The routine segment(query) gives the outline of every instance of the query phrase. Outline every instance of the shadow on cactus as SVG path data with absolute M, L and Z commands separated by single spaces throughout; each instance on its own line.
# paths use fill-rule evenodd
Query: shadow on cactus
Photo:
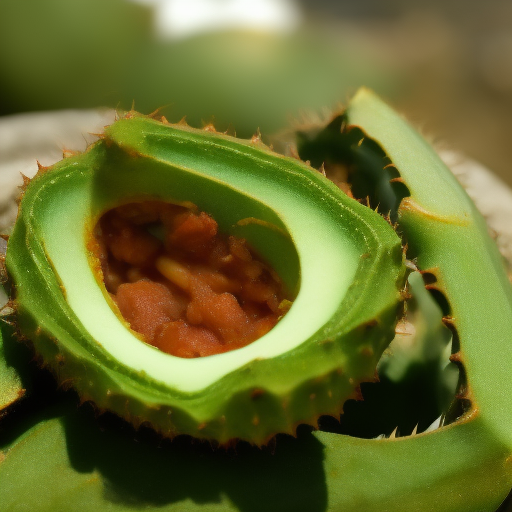
M 29 339 L 41 364 L 49 368 L 62 388 L 72 387 L 86 404 L 77 410 L 73 393 L 55 390 L 50 378 L 42 387 L 23 380 L 28 393 L 20 402 L 5 400 L 0 487 L 7 510 L 102 509 L 325 511 L 496 510 L 512 486 L 511 459 L 512 404 L 505 385 L 512 364 L 512 290 L 485 223 L 461 187 L 424 140 L 373 94 L 361 89 L 346 110 L 325 127 L 299 132 L 295 151 L 316 168 L 270 151 L 257 137 L 245 142 L 211 131 L 170 124 L 131 113 L 113 124 L 87 152 L 40 171 L 25 189 L 18 218 L 8 245 L 6 262 L 14 292 L 11 303 L 19 336 Z M 294 294 L 293 304 L 273 329 L 247 345 L 229 347 L 229 336 L 220 340 L 224 353 L 188 359 L 171 355 L 146 342 L 123 319 L 101 277 L 105 271 L 90 243 L 98 219 L 111 208 L 156 199 L 178 207 L 192 204 L 209 215 L 238 249 L 242 238 L 262 260 Z M 183 317 L 164 321 L 200 328 L 193 313 L 195 279 L 222 268 L 197 271 L 196 262 L 180 260 L 170 274 L 155 278 L 175 294 L 192 295 Z M 22 387 L 12 369 L 27 366 L 14 360 L 15 344 L 5 337 L 10 392 Z M 145 279 L 157 272 L 128 269 L 124 274 Z M 246 315 L 252 310 L 243 292 L 236 301 Z M 230 293 L 209 282 L 209 298 Z M 225 241 L 224 265 L 237 256 Z M 36 408 L 38 396 L 52 396 L 45 407 Z M 179 293 L 165 279 L 181 285 Z M 212 333 L 222 334 L 215 323 Z

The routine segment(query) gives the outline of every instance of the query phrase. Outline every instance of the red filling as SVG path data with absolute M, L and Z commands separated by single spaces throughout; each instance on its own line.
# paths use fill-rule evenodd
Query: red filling
M 145 341 L 172 355 L 189 358 L 217 354 L 245 346 L 268 332 L 288 309 L 290 303 L 278 278 L 267 265 L 257 259 L 243 239 L 218 233 L 218 225 L 212 217 L 205 213 L 157 201 L 147 201 L 121 206 L 104 214 L 95 230 L 96 252 L 100 261 L 105 285 L 121 314 L 133 330 L 141 334 Z

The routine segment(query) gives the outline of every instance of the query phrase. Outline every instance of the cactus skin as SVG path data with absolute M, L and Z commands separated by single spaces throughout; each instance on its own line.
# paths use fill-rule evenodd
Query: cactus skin
M 60 509 L 69 510 L 131 510 L 138 505 L 145 510 L 186 511 L 308 511 L 350 512 L 373 511 L 490 512 L 496 510 L 512 486 L 511 450 L 512 406 L 508 385 L 511 365 L 512 315 L 512 292 L 493 242 L 488 238 L 486 226 L 455 179 L 427 144 L 395 113 L 365 89 L 352 100 L 344 117 L 349 125 L 381 146 L 411 192 L 399 209 L 399 225 L 421 270 L 435 271 L 439 290 L 448 300 L 447 323 L 455 329 L 460 350 L 452 358 L 463 362 L 462 394 L 470 404 L 460 419 L 436 431 L 403 438 L 367 440 L 323 432 L 302 435 L 297 439 L 279 438 L 274 455 L 255 450 L 242 451 L 232 458 L 216 451 L 208 454 L 173 445 L 157 450 L 155 446 L 132 445 L 130 438 L 115 431 L 101 432 L 93 421 L 85 425 L 75 413 L 40 424 L 6 450 L 6 458 L 0 466 L 0 496 L 7 496 L 6 510 L 34 509 L 39 511 Z M 130 474 L 143 466 L 151 476 L 138 480 Z M 69 485 L 64 492 L 56 484 L 55 474 Z M 352 151 L 365 150 L 365 142 Z M 84 454 L 77 449 L 85 442 Z
M 273 154 L 257 140 L 245 143 L 224 135 L 179 126 L 171 126 L 132 113 L 108 127 L 102 139 L 84 154 L 64 160 L 51 169 L 42 171 L 26 188 L 17 222 L 8 243 L 6 265 L 15 284 L 18 326 L 60 381 L 71 384 L 85 400 L 92 400 L 100 410 L 111 410 L 135 424 L 148 423 L 165 435 L 188 434 L 225 443 L 236 437 L 261 445 L 277 433 L 294 433 L 298 422 L 315 422 L 320 414 L 339 414 L 343 401 L 356 395 L 359 382 L 373 379 L 378 358 L 392 338 L 405 272 L 401 243 L 394 231 L 378 214 L 344 195 L 320 174 L 297 161 Z M 133 336 L 111 310 L 88 260 L 87 239 L 102 212 L 120 204 L 142 198 L 155 198 L 177 202 L 190 201 L 214 216 L 222 229 L 245 237 L 273 266 L 290 289 L 297 288 L 300 271 L 300 291 L 290 311 L 268 335 L 240 350 L 190 361 L 163 354 Z
M 0 418 L 7 412 L 5 411 L 23 397 L 25 393 L 20 375 L 17 372 L 15 368 L 8 364 L 5 352 L 5 346 L 2 339 L 0 337 Z M 3 330 L 7 330 L 9 326 L 3 326 Z
M 434 432 L 406 438 L 367 441 L 319 432 L 314 434 L 326 447 L 326 474 L 334 475 L 328 482 L 334 510 L 354 510 L 347 503 L 358 503 L 361 510 L 399 511 L 414 510 L 481 512 L 496 510 L 512 486 L 512 401 L 508 387 L 512 365 L 512 291 L 499 252 L 488 234 L 485 222 L 455 178 L 423 139 L 386 105 L 368 91 L 362 89 L 353 99 L 345 114 L 347 126 L 362 130 L 362 135 L 376 142 L 387 156 L 386 164 L 392 163 L 411 194 L 403 199 L 398 210 L 398 226 L 409 246 L 409 256 L 414 257 L 425 274 L 435 275 L 435 283 L 427 286 L 439 297 L 444 295 L 448 303 L 441 299 L 447 325 L 453 330 L 455 348 L 461 347 L 451 358 L 462 365 L 460 399 L 467 405 L 464 413 L 456 422 Z M 364 490 L 350 478 L 357 473 L 366 484 Z

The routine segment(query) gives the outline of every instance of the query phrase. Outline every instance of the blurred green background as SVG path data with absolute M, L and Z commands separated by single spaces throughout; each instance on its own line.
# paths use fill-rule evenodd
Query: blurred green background
M 161 106 L 168 120 L 176 121 L 186 114 L 189 123 L 196 126 L 213 121 L 220 130 L 228 129 L 249 138 L 259 127 L 264 135 L 272 134 L 295 121 L 326 117 L 328 111 L 343 102 L 362 84 L 376 90 L 422 129 L 433 141 L 478 159 L 512 185 L 512 2 L 508 0 L 363 0 L 353 1 L 301 0 L 0 0 L 0 116 L 31 111 L 108 106 L 124 109 L 134 106 L 146 114 Z

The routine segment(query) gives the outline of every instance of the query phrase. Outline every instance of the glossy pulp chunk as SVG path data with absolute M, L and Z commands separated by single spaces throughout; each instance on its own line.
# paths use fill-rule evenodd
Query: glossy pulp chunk
M 157 201 L 145 201 L 121 206 L 104 214 L 95 230 L 95 246 L 106 288 L 123 317 L 145 341 L 172 355 L 189 358 L 212 355 L 243 347 L 267 333 L 291 305 L 278 278 L 270 268 L 256 258 L 243 239 L 220 234 L 215 220 L 205 212 Z

